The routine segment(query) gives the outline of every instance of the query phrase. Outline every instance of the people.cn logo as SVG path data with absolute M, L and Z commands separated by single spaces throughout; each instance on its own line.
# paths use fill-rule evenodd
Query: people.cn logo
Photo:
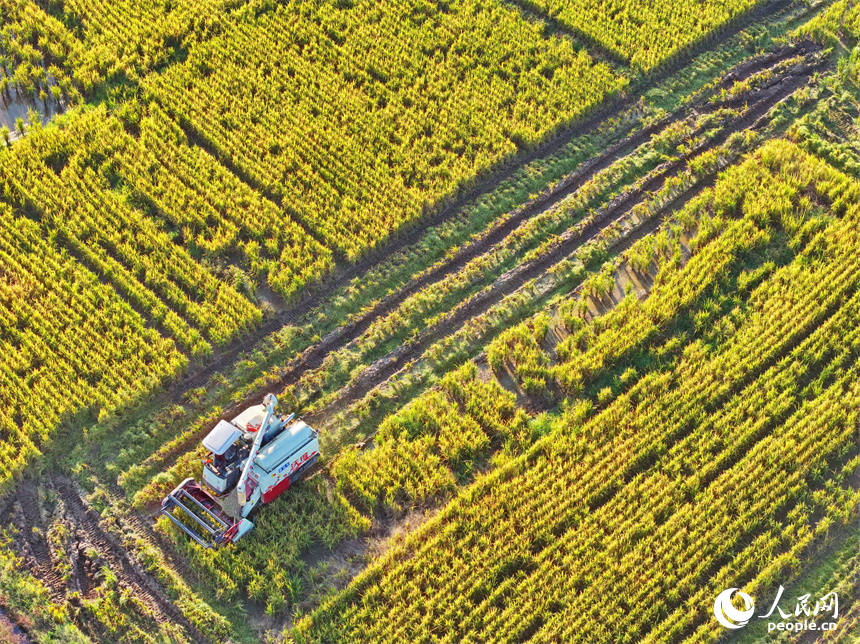
M 741 628 L 747 624 L 749 620 L 753 615 L 755 609 L 753 600 L 749 595 L 735 588 L 729 588 L 718 595 L 714 604 L 714 614 L 718 622 L 726 628 L 735 629 Z M 743 599 L 745 606 L 744 610 L 739 610 L 731 603 L 732 596 L 735 591 Z

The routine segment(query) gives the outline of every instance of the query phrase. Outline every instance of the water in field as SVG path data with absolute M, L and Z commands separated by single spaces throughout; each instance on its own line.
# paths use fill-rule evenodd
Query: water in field
M 29 125 L 31 120 L 31 113 L 37 114 L 42 124 L 47 123 L 54 116 L 63 112 L 65 108 L 64 102 L 59 103 L 52 98 L 43 101 L 35 95 L 19 94 L 12 90 L 11 96 L 0 93 L 0 129 L 4 126 L 10 130 L 10 139 L 16 138 L 21 135 L 17 130 L 16 122 L 20 117 L 25 125 Z

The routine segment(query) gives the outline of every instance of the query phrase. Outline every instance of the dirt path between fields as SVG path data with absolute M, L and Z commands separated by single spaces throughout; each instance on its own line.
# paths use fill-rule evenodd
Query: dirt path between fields
M 31 644 L 32 642 L 24 628 L 17 624 L 6 614 L 0 606 L 0 642 L 7 644 Z

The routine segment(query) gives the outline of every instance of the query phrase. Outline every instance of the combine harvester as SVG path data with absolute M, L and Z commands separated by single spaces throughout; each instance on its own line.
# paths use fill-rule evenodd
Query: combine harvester
M 161 512 L 200 545 L 210 548 L 237 541 L 251 530 L 254 524 L 246 518 L 259 502 L 268 503 L 285 491 L 303 475 L 319 458 L 318 433 L 301 420 L 293 421 L 294 413 L 287 417 L 276 417 L 277 397 L 267 393 L 263 404 L 250 407 L 230 422 L 221 420 L 201 443 L 210 452 L 204 463 L 203 486 L 192 478 L 186 479 L 162 500 Z M 237 505 L 230 511 L 231 499 L 227 495 L 235 487 Z M 224 506 L 217 499 L 224 498 Z

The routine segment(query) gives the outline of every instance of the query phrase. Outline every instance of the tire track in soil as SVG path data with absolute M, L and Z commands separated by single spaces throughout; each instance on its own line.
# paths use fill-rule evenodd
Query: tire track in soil
M 455 331 L 470 319 L 485 312 L 492 306 L 541 275 L 613 225 L 622 221 L 630 210 L 647 199 L 647 193 L 658 186 L 668 178 L 682 172 L 684 162 L 724 143 L 732 133 L 760 127 L 770 110 L 805 84 L 814 70 L 822 67 L 822 60 L 788 74 L 768 88 L 748 95 L 758 100 L 731 127 L 727 126 L 719 135 L 686 155 L 681 155 L 638 187 L 619 196 L 595 215 L 584 227 L 565 232 L 550 250 L 529 263 L 519 265 L 496 280 L 491 287 L 473 296 L 467 304 L 457 309 L 437 327 L 429 329 L 413 342 L 404 345 L 372 364 L 338 395 L 330 405 L 341 408 L 359 399 L 404 367 L 406 363 L 419 357 L 433 343 Z M 702 190 L 714 177 L 699 180 L 663 205 L 660 213 L 639 224 L 634 232 L 611 246 L 614 253 L 623 252 L 639 239 L 657 229 L 670 210 L 676 210 Z
M 686 51 L 678 53 L 671 61 L 630 88 L 625 95 L 609 99 L 584 120 L 560 132 L 545 143 L 512 158 L 494 175 L 463 191 L 449 204 L 398 235 L 337 274 L 318 291 L 309 294 L 290 309 L 272 318 L 225 350 L 212 362 L 203 366 L 173 386 L 168 393 L 169 400 L 177 404 L 189 390 L 203 386 L 212 375 L 234 364 L 242 353 L 249 350 L 265 337 L 300 319 L 322 305 L 329 296 L 398 252 L 418 242 L 431 228 L 455 217 L 468 202 L 496 188 L 524 165 L 557 152 L 578 136 L 598 129 L 602 123 L 618 117 L 635 105 L 638 93 L 683 69 L 695 56 L 730 38 L 761 19 L 787 11 L 793 4 L 793 0 L 768 0 L 709 38 Z M 555 198 L 561 198 L 589 179 L 594 174 L 639 145 L 654 132 L 647 128 L 614 145 L 600 155 L 586 161 L 554 191 L 545 193 L 513 215 L 517 219 L 506 233 L 493 228 L 487 235 L 496 240 L 484 244 L 482 239 L 464 248 L 464 260 L 458 254 L 409 283 L 394 295 L 383 298 L 354 324 L 359 325 L 383 314 L 418 290 L 459 269 L 467 260 L 508 233 L 528 217 L 539 215 L 539 209 Z M 808 41 L 789 47 L 782 47 L 767 54 L 743 62 L 728 73 L 736 72 L 732 82 L 748 77 L 760 67 L 818 47 Z M 258 186 L 220 155 L 214 145 L 174 115 L 191 142 L 214 156 L 241 180 L 275 202 L 281 203 Z M 664 127 L 678 118 L 677 113 L 657 123 L 652 128 Z M 331 332 L 350 332 L 353 324 Z M 688 106 L 678 111 L 688 112 L 693 106 Z
M 85 548 L 80 543 L 76 549 L 74 565 L 75 574 L 74 579 L 78 591 L 84 599 L 91 599 L 97 586 L 94 583 L 95 572 L 91 561 L 85 552 Z
M 132 511 L 123 511 L 123 520 L 130 524 L 132 528 L 150 542 L 155 544 L 162 552 L 170 566 L 177 571 L 186 579 L 200 579 L 200 575 L 190 567 L 187 559 L 177 556 L 172 544 L 163 534 L 153 529 L 152 525 L 143 521 L 139 513 Z M 103 493 L 109 498 L 109 505 L 114 508 L 121 508 L 128 505 L 121 489 L 114 482 L 108 481 L 107 488 L 102 488 Z
M 56 491 L 65 504 L 68 517 L 82 530 L 91 544 L 110 565 L 121 583 L 133 590 L 139 599 L 153 614 L 158 623 L 172 622 L 181 626 L 193 641 L 203 644 L 209 642 L 173 603 L 158 583 L 136 563 L 132 562 L 125 547 L 111 534 L 101 527 L 98 515 L 86 504 L 71 480 L 56 474 L 50 481 L 50 487 Z
M 45 527 L 41 515 L 41 503 L 35 482 L 27 480 L 23 482 L 19 487 L 16 500 L 22 520 L 18 526 L 22 540 L 29 552 L 26 553 L 33 573 L 41 580 L 54 600 L 61 600 L 65 597 L 67 588 L 63 579 L 54 566 L 50 550 L 47 545 L 45 534 Z
M 649 130 L 627 137 L 598 157 L 588 161 L 550 191 L 522 207 L 484 237 L 469 245 L 447 262 L 429 271 L 397 293 L 383 299 L 365 314 L 351 323 L 336 329 L 292 359 L 284 368 L 280 377 L 241 402 L 232 402 L 223 408 L 222 417 L 249 405 L 261 403 L 265 393 L 273 388 L 282 388 L 296 383 L 305 372 L 319 368 L 329 354 L 344 347 L 359 337 L 374 321 L 384 316 L 412 294 L 435 283 L 460 269 L 469 261 L 491 250 L 525 221 L 551 208 L 575 191 L 595 174 L 643 143 L 653 132 Z M 676 171 L 690 158 L 724 141 L 731 134 L 728 124 L 722 133 L 702 147 L 697 148 L 666 163 L 638 188 L 620 195 L 603 210 L 611 212 L 596 220 L 592 220 L 580 234 L 586 238 L 570 249 L 573 235 L 570 231 L 560 236 L 560 242 L 567 250 L 557 248 L 551 258 L 544 256 L 532 270 L 534 275 L 546 269 L 615 222 L 606 220 L 611 214 L 628 210 L 650 190 L 657 188 L 669 173 Z M 788 70 L 772 82 L 771 87 L 745 95 L 750 102 L 748 111 L 734 126 L 735 131 L 744 129 L 797 87 L 787 89 L 782 81 L 793 78 L 798 87 L 808 79 L 810 71 L 821 66 L 823 61 L 819 60 L 799 69 Z M 790 47 L 784 47 L 742 64 L 730 71 L 733 83 L 797 55 L 813 55 L 821 49 L 809 40 Z M 367 368 L 388 377 L 414 353 L 410 343 Z M 706 106 L 703 99 L 675 112 L 655 125 L 656 131 L 693 114 L 719 109 L 720 105 Z M 211 374 L 235 360 L 235 356 L 218 362 L 193 378 L 190 383 L 173 393 L 172 401 L 178 404 L 189 389 L 203 385 Z M 157 456 L 159 461 L 164 462 L 187 450 L 188 444 L 184 442 Z M 532 264 L 522 264 L 497 280 L 494 287 L 504 278 L 512 279 Z M 202 425 L 198 434 L 203 434 L 216 425 L 217 420 Z M 299 314 L 291 311 L 281 317 L 290 320 L 298 318 Z M 512 292 L 530 278 L 511 286 L 505 292 Z M 282 327 L 279 321 L 274 325 L 273 332 Z M 464 319 L 481 313 L 477 311 Z

